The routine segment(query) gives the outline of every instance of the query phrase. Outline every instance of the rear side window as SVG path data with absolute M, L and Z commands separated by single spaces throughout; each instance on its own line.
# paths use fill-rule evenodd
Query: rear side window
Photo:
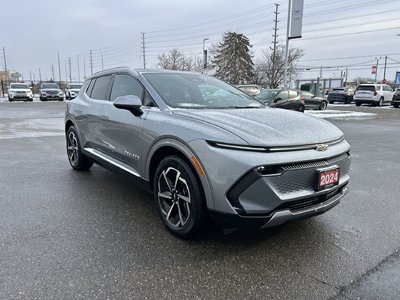
M 289 99 L 296 98 L 298 94 L 297 91 L 294 91 L 290 90 L 289 93 Z
M 375 89 L 375 86 L 371 85 L 372 86 L 359 86 L 357 89 L 357 91 L 373 91 L 374 93 Z
M 86 88 L 86 93 L 89 97 L 91 96 L 91 92 L 92 92 L 94 84 L 96 80 L 97 79 L 92 79 L 89 84 L 87 90 Z
M 289 91 L 284 90 L 286 91 L 281 91 L 277 96 L 276 98 L 279 98 L 283 100 L 287 100 L 289 95 L 288 92 Z
M 94 84 L 93 89 L 91 93 L 91 97 L 92 99 L 103 100 L 109 100 L 109 88 L 110 84 L 111 76 L 104 76 L 97 78 Z

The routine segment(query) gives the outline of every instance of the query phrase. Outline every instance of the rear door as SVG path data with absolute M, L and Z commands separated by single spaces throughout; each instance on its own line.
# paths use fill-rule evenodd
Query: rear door
M 289 97 L 289 93 L 288 90 L 282 90 L 276 95 L 272 103 L 271 102 L 271 107 L 282 108 L 286 109 L 290 109 Z

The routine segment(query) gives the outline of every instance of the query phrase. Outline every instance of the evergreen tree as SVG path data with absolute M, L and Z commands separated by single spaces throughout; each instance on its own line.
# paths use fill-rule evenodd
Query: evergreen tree
M 229 83 L 234 84 L 248 83 L 253 82 L 254 75 L 253 72 L 253 65 L 254 65 L 250 51 L 251 46 L 248 38 L 242 34 L 232 32 L 228 32 L 224 34 L 222 42 L 218 43 L 218 46 L 212 62 L 216 69 L 215 76 Z

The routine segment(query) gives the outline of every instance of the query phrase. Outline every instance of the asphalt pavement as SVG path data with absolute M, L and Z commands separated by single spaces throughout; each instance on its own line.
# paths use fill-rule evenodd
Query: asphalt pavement
M 310 219 L 289 223 L 279 228 L 247 232 L 239 231 L 227 234 L 213 227 L 197 239 L 189 241 L 180 240 L 167 232 L 159 219 L 152 196 L 137 188 L 126 178 L 95 165 L 89 172 L 72 171 L 68 163 L 63 132 L 64 102 L 9 103 L 0 101 L 0 299 L 274 299 L 398 299 L 400 282 L 400 196 L 400 110 L 386 106 L 382 108 L 333 105 L 322 116 L 342 129 L 352 147 L 352 161 L 350 191 L 340 204 L 327 213 Z M 333 117 L 326 116 L 332 110 L 337 111 Z M 308 112 L 320 117 L 320 112 Z

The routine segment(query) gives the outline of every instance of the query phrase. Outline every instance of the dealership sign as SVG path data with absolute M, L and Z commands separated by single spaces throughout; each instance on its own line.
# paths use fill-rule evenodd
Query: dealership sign
M 400 71 L 398 71 L 397 73 L 396 71 L 395 83 L 396 85 L 400 85 Z
M 371 74 L 377 74 L 377 66 L 376 65 L 372 65 L 372 69 Z
M 304 0 L 291 0 L 292 2 L 291 13 L 290 26 L 289 39 L 301 38 L 302 36 L 302 30 L 303 12 Z

